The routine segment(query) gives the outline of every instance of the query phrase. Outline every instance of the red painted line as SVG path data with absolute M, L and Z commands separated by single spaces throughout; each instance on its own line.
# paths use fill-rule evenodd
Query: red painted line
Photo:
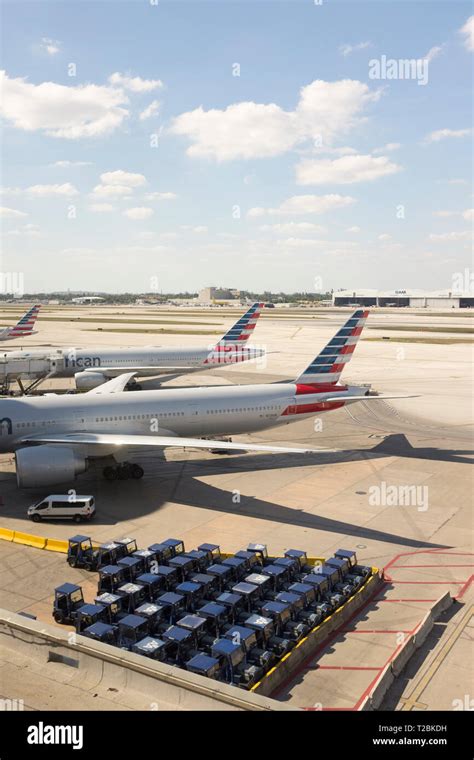
M 474 567 L 474 564 L 451 564 L 447 565 L 445 564 L 417 564 L 415 565 L 392 565 L 391 568 L 403 569 L 408 568 L 408 569 L 415 568 L 457 568 Z
M 428 580 L 418 581 L 402 580 L 392 579 L 389 584 L 411 584 L 434 585 L 461 585 L 465 583 L 465 580 L 439 581 L 434 581 Z
M 458 594 L 453 598 L 457 599 L 460 599 L 465 593 L 471 584 L 474 580 L 474 575 L 471 575 L 470 577 L 465 583 L 462 587 Z
M 366 689 L 361 696 L 352 709 L 356 711 L 363 701 L 373 688 L 379 676 L 376 676 L 371 683 Z M 389 663 L 392 662 L 398 653 L 403 647 L 405 645 L 405 641 L 396 647 L 396 648 L 390 656 L 383 667 L 380 672 L 382 672 Z M 413 635 L 417 631 L 421 625 L 422 621 L 419 621 L 417 625 L 411 630 L 409 635 Z
M 331 642 L 335 640 L 340 633 L 344 625 L 346 625 L 356 618 L 362 611 L 372 603 L 381 590 L 382 589 L 376 589 L 373 593 L 358 610 L 355 611 L 347 621 L 330 634 L 326 640 L 313 652 L 305 658 L 298 668 L 289 675 L 270 696 L 274 698 L 284 690 L 299 674 L 308 669 L 308 664 L 316 658 L 320 652 L 327 648 Z
M 419 554 L 431 554 L 453 556 L 474 556 L 474 553 L 441 551 L 436 549 L 399 553 L 390 560 L 383 570 L 383 577 L 390 583 L 413 583 L 433 585 L 454 585 L 463 584 L 455 599 L 461 598 L 474 580 L 474 574 L 465 582 L 459 581 L 446 582 L 432 581 L 393 581 L 386 571 L 392 567 L 408 568 L 408 565 L 396 565 L 397 560 L 405 556 L 413 556 Z M 383 670 L 396 656 L 406 642 L 402 642 L 392 653 L 383 667 L 378 669 L 378 673 L 353 707 L 345 708 L 321 708 L 329 711 L 356 711 L 373 688 Z M 419 621 L 412 631 L 366 630 L 337 629 L 311 657 L 316 657 L 320 650 L 325 648 L 341 633 L 402 633 L 413 636 L 420 627 L 423 621 Z M 347 622 L 348 624 L 372 602 L 384 602 L 399 603 L 410 602 L 433 603 L 438 599 L 414 599 L 410 598 L 404 599 L 377 599 L 378 595 L 387 589 L 382 589 L 374 593 L 366 602 Z M 301 671 L 309 668 L 302 667 L 285 681 L 276 692 L 272 693 L 272 697 L 279 693 Z M 371 670 L 371 668 L 359 668 L 320 666 L 319 669 L 362 670 Z M 449 565 L 413 565 L 413 567 L 438 567 L 442 569 Z M 309 711 L 317 711 L 321 709 L 310 707 L 302 709 Z M 473 565 L 452 565 L 452 567 L 470 567 Z M 309 657 L 304 661 L 303 666 L 310 659 Z

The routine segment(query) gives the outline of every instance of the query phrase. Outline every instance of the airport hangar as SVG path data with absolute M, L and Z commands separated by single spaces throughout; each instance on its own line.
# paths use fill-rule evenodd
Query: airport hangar
M 333 292 L 333 306 L 359 306 L 382 307 L 400 307 L 445 309 L 456 308 L 474 308 L 474 293 L 465 292 L 439 291 L 430 292 L 418 290 L 403 290 L 381 291 L 366 289 L 358 290 L 342 290 Z

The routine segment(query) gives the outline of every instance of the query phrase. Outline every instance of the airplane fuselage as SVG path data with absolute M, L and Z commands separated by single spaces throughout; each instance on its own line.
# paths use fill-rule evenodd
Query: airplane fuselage
M 138 376 L 151 376 L 164 372 L 176 370 L 184 372 L 211 369 L 258 358 L 265 353 L 263 349 L 235 344 L 218 348 L 214 346 L 193 348 L 158 348 L 154 347 L 110 349 L 105 348 L 89 349 L 59 349 L 55 354 L 60 358 L 54 377 L 72 377 L 78 373 L 88 371 L 105 371 L 109 378 L 137 368 Z M 9 360 L 35 358 L 45 358 L 53 353 L 45 350 L 11 352 L 5 357 Z
M 368 389 L 359 387 L 337 386 L 320 388 L 316 394 L 311 388 L 293 383 L 233 386 L 225 386 L 155 391 L 142 391 L 138 393 L 121 392 L 112 394 L 76 396 L 72 395 L 12 398 L 0 399 L 0 452 L 12 452 L 24 445 L 23 440 L 36 436 L 84 432 L 102 434 L 109 433 L 147 435 L 153 434 L 198 437 L 212 437 L 254 432 L 316 415 L 345 405 L 344 396 L 363 396 Z M 336 396 L 341 400 L 328 402 L 324 400 Z

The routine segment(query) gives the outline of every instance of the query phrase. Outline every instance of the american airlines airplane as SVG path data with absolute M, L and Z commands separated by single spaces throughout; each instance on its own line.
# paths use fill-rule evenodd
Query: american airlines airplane
M 163 348 L 154 347 L 109 349 L 105 348 L 91 349 L 68 348 L 57 351 L 54 356 L 54 369 L 48 372 L 48 377 L 74 377 L 77 390 L 88 391 L 127 371 L 134 371 L 128 385 L 137 391 L 141 387 L 135 382 L 135 377 L 151 377 L 175 372 L 179 374 L 210 369 L 221 366 L 249 361 L 263 356 L 265 352 L 263 348 L 257 348 L 245 345 L 252 334 L 265 303 L 256 302 L 248 309 L 214 346 L 191 348 Z M 27 352 L 10 352 L 7 357 L 9 361 L 39 358 L 47 358 L 45 351 L 35 351 Z
M 0 399 L 0 452 L 15 452 L 18 487 L 39 487 L 70 481 L 86 470 L 91 460 L 100 459 L 106 464 L 103 473 L 107 479 L 141 478 L 143 474 L 142 466 L 126 462 L 130 452 L 142 448 L 187 447 L 228 451 L 313 452 L 332 450 L 305 449 L 219 440 L 215 437 L 260 431 L 342 407 L 357 401 L 385 398 L 406 398 L 406 396 L 369 396 L 367 388 L 338 384 L 341 373 L 350 360 L 368 315 L 367 311 L 357 310 L 297 379 L 290 383 L 156 390 L 132 394 L 122 392 L 133 373 L 123 374 L 79 397 L 68 395 Z
M 29 336 L 38 333 L 33 329 L 38 315 L 41 304 L 34 305 L 34 306 L 26 312 L 24 316 L 19 320 L 15 326 L 6 327 L 0 331 L 0 341 L 10 340 Z

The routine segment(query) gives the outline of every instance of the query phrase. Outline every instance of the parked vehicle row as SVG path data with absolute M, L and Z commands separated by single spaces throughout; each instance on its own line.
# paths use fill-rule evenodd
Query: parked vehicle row
M 349 599 L 367 581 L 372 568 L 358 565 L 355 551 L 340 550 L 326 562 L 311 563 L 303 550 L 288 549 L 282 557 L 269 557 L 265 544 L 253 544 L 231 556 L 223 556 L 217 544 L 204 543 L 194 550 L 186 552 L 183 540 L 172 538 L 139 550 L 134 539 L 127 537 L 94 547 L 89 536 L 75 535 L 69 541 L 68 561 L 71 565 L 99 571 L 97 594 L 92 603 L 85 603 L 81 586 L 67 583 L 56 588 L 53 613 L 56 622 L 72 625 L 84 636 L 231 684 L 249 689 L 315 627 Z

